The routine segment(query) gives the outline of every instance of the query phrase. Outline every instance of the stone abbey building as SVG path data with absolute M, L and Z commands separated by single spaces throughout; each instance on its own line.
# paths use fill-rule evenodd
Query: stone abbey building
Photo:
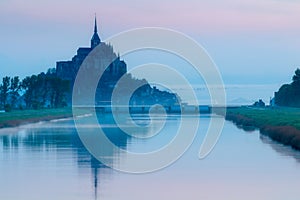
M 120 98 L 120 103 L 125 96 L 131 96 L 130 103 L 132 105 L 151 105 L 159 103 L 167 106 L 178 104 L 179 102 L 177 95 L 166 91 L 160 91 L 155 87 L 151 87 L 149 83 L 145 79 L 141 80 L 132 77 L 131 73 L 127 73 L 127 65 L 114 51 L 112 46 L 101 41 L 101 40 L 98 34 L 96 17 L 95 19 L 94 33 L 91 39 L 90 47 L 82 47 L 78 48 L 77 53 L 70 61 L 60 61 L 56 63 L 56 75 L 61 79 L 70 81 L 71 87 L 73 87 L 76 76 L 81 65 L 85 59 L 93 50 L 97 46 L 101 45 L 101 48 L 96 49 L 99 57 L 95 58 L 95 63 L 97 63 L 94 70 L 101 69 L 105 69 L 104 73 L 99 81 L 96 92 L 95 99 L 97 105 L 110 104 L 113 90 L 117 88 L 121 91 Z M 136 91 L 132 94 L 128 94 L 128 88 L 133 87 L 138 86 Z M 126 81 L 119 84 L 117 84 L 121 77 Z M 68 97 L 68 104 L 71 104 L 71 93 Z M 87 74 L 87 76 L 93 76 L 93 74 Z
M 106 43 L 102 42 L 98 34 L 97 23 L 97 21 L 95 17 L 94 33 L 91 40 L 91 43 L 90 47 L 82 47 L 78 48 L 77 53 L 70 61 L 58 61 L 56 64 L 56 71 L 57 75 L 59 78 L 73 82 L 80 67 L 84 60 L 87 56 L 96 46 L 101 45 L 102 45 L 101 51 L 102 49 L 104 52 L 104 56 L 105 58 L 109 58 L 109 60 L 113 60 L 113 61 L 108 67 L 106 71 L 106 75 L 110 77 L 110 81 L 112 79 L 118 79 L 127 72 L 127 67 L 125 62 L 120 60 L 120 56 L 119 58 L 114 52 L 112 46 L 106 44 Z

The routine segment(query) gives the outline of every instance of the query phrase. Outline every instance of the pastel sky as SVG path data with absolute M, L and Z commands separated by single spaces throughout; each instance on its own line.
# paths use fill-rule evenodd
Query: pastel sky
M 184 33 L 193 38 L 207 50 L 219 68 L 226 83 L 280 83 L 289 82 L 295 69 L 300 66 L 300 0 L 212 0 L 208 1 L 198 0 L 153 0 L 149 1 L 143 0 L 112 0 L 108 1 L 98 0 L 45 0 L 41 1 L 31 0 L 0 0 L 0 77 L 7 75 L 13 76 L 18 75 L 22 77 L 43 71 L 50 67 L 54 67 L 57 60 L 70 60 L 79 46 L 89 46 L 90 39 L 92 34 L 94 13 L 97 13 L 101 38 L 106 38 L 125 30 L 133 28 L 151 26 L 171 28 Z

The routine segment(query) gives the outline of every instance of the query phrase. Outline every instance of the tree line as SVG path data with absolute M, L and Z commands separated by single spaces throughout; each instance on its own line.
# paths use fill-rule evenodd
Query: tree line
M 18 76 L 12 77 L 5 76 L 0 84 L 0 109 L 8 111 L 12 109 L 36 109 L 48 107 L 49 108 L 54 108 L 63 107 L 67 105 L 67 96 L 70 90 L 70 85 L 69 81 L 60 79 L 56 75 L 56 69 L 49 69 L 46 74 L 43 72 L 37 75 L 28 76 L 21 80 Z
M 298 107 L 300 107 L 300 69 L 298 68 L 297 68 L 294 75 L 292 79 L 292 83 L 282 85 L 278 91 L 278 92 L 275 93 L 275 104 L 279 106 Z

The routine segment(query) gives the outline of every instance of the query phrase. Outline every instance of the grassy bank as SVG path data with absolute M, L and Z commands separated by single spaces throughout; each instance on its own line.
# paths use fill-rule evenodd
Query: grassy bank
M 64 118 L 71 117 L 72 115 L 72 109 L 70 108 L 62 108 L 58 109 L 51 109 L 31 110 L 26 110 L 14 111 L 6 113 L 0 113 L 0 128 L 11 127 L 13 127 L 25 124 L 38 122 L 41 121 L 48 121 L 54 119 Z
M 247 130 L 255 128 L 258 128 L 262 134 L 269 136 L 270 138 L 283 144 L 291 146 L 296 149 L 300 150 L 300 109 L 296 108 L 259 108 L 240 107 L 236 108 L 228 108 L 226 115 L 226 120 L 233 121 L 236 125 L 241 127 Z

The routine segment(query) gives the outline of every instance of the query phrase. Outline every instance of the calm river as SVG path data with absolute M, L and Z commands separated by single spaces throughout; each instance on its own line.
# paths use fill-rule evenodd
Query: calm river
M 216 146 L 207 158 L 198 160 L 198 152 L 210 119 L 218 116 L 202 115 L 200 122 L 200 127 L 196 138 L 190 148 L 180 159 L 170 166 L 156 172 L 145 174 L 129 174 L 116 171 L 105 166 L 91 156 L 81 142 L 75 128 L 73 120 L 67 119 L 40 123 L 14 128 L 0 130 L 0 200 L 49 200 L 70 199 L 91 200 L 96 199 L 113 200 L 149 200 L 160 199 L 173 200 L 177 199 L 234 200 L 258 199 L 265 200 L 298 200 L 300 196 L 300 153 L 261 136 L 258 131 L 246 132 L 238 128 L 230 122 L 226 122 L 221 136 Z M 179 116 L 170 116 L 160 134 L 151 139 L 136 139 L 123 134 L 112 122 L 110 116 L 103 116 L 102 123 L 113 142 L 120 147 L 128 150 L 137 152 L 152 151 L 164 145 L 176 131 L 180 120 Z M 141 124 L 148 123 L 148 116 L 139 115 L 134 117 Z M 92 132 L 95 126 L 86 118 L 86 129 Z M 111 154 L 112 159 L 115 163 L 121 155 Z M 158 116 L 155 120 L 161 120 Z M 189 117 L 192 123 L 193 117 Z

